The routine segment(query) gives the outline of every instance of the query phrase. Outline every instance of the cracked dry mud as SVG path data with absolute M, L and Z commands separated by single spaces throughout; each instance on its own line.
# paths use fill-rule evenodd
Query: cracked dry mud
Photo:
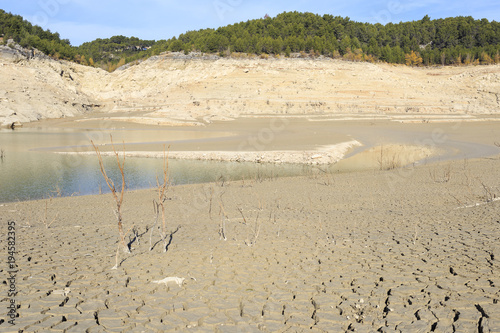
M 500 194 L 500 159 L 495 157 L 473 161 L 458 161 L 390 171 L 373 171 L 327 175 L 320 173 L 298 178 L 236 181 L 231 183 L 182 186 L 169 188 L 167 207 L 167 226 L 172 232 L 180 225 L 165 254 L 159 241 L 149 253 L 149 235 L 146 231 L 153 221 L 151 202 L 155 195 L 153 189 L 126 193 L 124 208 L 125 230 L 135 224 L 140 238 L 131 244 L 132 254 L 120 253 L 121 267 L 111 271 L 118 238 L 110 195 L 52 199 L 47 215 L 60 213 L 48 230 L 40 221 L 46 201 L 11 203 L 0 206 L 0 221 L 3 229 L 9 220 L 16 220 L 18 245 L 18 324 L 12 328 L 6 321 L 0 324 L 1 332 L 158 332 L 181 331 L 204 332 L 394 332 L 500 332 L 500 201 L 488 202 L 483 184 L 488 184 L 491 193 Z M 224 242 L 219 235 L 221 194 L 227 216 Z M 167 277 L 185 277 L 183 285 L 151 283 Z M 447 182 L 431 177 L 432 173 L 439 173 L 451 167 L 451 176 Z M 486 204 L 465 208 L 458 207 L 479 202 Z M 0 305 L 5 310 L 8 299 L 2 298 Z

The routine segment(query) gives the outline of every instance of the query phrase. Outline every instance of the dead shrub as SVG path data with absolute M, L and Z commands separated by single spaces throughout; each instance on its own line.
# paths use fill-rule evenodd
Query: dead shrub
M 123 158 L 121 161 L 118 153 L 115 148 L 111 135 L 110 134 L 111 143 L 113 150 L 121 176 L 122 183 L 120 192 L 118 193 L 114 183 L 112 179 L 108 177 L 103 162 L 100 150 L 94 143 L 95 142 L 91 141 L 93 147 L 96 152 L 98 159 L 101 172 L 112 194 L 116 204 L 116 208 L 114 211 L 117 221 L 120 239 L 124 252 L 130 253 L 130 250 L 128 246 L 125 241 L 125 234 L 123 230 L 123 225 L 122 208 L 125 190 L 126 186 L 124 172 L 125 155 L 124 146 L 123 142 Z M 118 254 L 119 244 L 118 246 L 116 256 L 116 261 L 115 266 L 111 269 L 117 269 L 118 265 Z

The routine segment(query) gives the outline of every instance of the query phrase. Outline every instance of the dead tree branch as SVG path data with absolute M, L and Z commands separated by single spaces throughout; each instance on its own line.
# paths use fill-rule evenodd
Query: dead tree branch
M 126 186 L 124 173 L 125 153 L 125 148 L 123 143 L 123 158 L 121 161 L 118 153 L 115 148 L 111 135 L 110 134 L 111 143 L 115 157 L 116 157 L 117 164 L 121 174 L 121 178 L 122 182 L 121 191 L 118 193 L 114 183 L 112 179 L 107 175 L 99 148 L 91 141 L 93 147 L 96 152 L 98 159 L 101 172 L 112 194 L 116 204 L 116 209 L 114 212 L 117 218 L 119 234 L 123 249 L 124 252 L 130 253 L 130 250 L 125 241 L 125 235 L 123 231 L 123 225 L 122 208 L 124 195 Z M 118 266 L 118 253 L 117 251 L 116 259 L 116 263 L 113 269 L 116 269 Z
M 168 178 L 168 152 L 167 154 L 164 145 L 163 156 L 163 178 L 161 184 L 157 175 L 156 179 L 157 187 L 157 192 L 158 196 L 157 200 L 153 200 L 153 204 L 155 215 L 155 222 L 151 230 L 150 235 L 150 252 L 152 249 L 152 235 L 155 228 L 156 230 L 159 217 L 160 211 L 162 216 L 162 227 L 160 232 L 160 236 L 163 241 L 164 245 L 164 250 L 166 253 L 167 249 L 166 235 L 167 235 L 166 228 L 165 203 L 166 199 L 166 195 L 169 183 Z M 167 148 L 170 149 L 170 146 Z

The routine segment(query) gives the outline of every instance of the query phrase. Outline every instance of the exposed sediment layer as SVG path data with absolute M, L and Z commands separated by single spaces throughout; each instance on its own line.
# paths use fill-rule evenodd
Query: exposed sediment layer
M 72 117 L 94 111 L 102 111 L 125 120 L 156 125 L 176 126 L 220 119 L 229 119 L 246 115 L 312 115 L 365 114 L 386 115 L 395 114 L 432 115 L 459 115 L 498 114 L 500 87 L 500 65 L 489 66 L 418 68 L 385 64 L 355 63 L 329 59 L 241 59 L 225 58 L 205 59 L 197 57 L 180 58 L 173 54 L 165 54 L 112 73 L 63 61 L 41 58 L 12 57 L 11 50 L 6 47 L 0 47 L 0 121 L 4 126 L 16 122 L 28 122 L 48 118 Z
M 213 161 L 236 162 L 276 163 L 277 164 L 285 163 L 308 164 L 333 164 L 342 159 L 351 148 L 362 145 L 357 141 L 353 140 L 328 146 L 323 146 L 313 150 L 303 151 L 295 151 L 291 150 L 283 151 L 176 151 L 168 152 L 168 157 L 175 159 L 184 159 Z M 163 158 L 165 152 L 151 151 L 127 151 L 123 154 L 128 157 Z M 92 155 L 96 153 L 92 152 L 60 152 L 64 154 L 83 154 Z M 112 156 L 116 153 L 108 151 L 100 153 L 104 156 Z M 414 150 L 426 151 L 424 146 Z

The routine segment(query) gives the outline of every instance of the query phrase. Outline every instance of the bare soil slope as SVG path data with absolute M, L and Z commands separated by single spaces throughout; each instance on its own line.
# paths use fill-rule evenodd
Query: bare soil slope
M 124 120 L 148 124 L 173 125 L 199 125 L 210 120 L 231 118 L 251 114 L 317 115 L 344 114 L 487 114 L 498 114 L 500 87 L 500 66 L 453 67 L 437 68 L 414 68 L 384 64 L 354 63 L 329 59 L 244 59 L 208 58 L 170 54 L 154 57 L 138 65 L 108 73 L 101 70 L 71 63 L 38 58 L 28 59 L 13 55 L 5 46 L 0 51 L 0 123 L 8 125 L 15 121 L 26 122 L 40 119 L 79 115 L 93 110 L 110 111 Z
M 78 115 L 90 111 L 96 102 L 80 91 L 82 73 L 91 71 L 97 76 L 101 71 L 93 68 L 89 68 L 68 62 L 61 62 L 43 57 L 37 57 L 28 59 L 20 53 L 7 47 L 0 46 L 0 125 L 9 126 L 16 122 L 24 123 L 47 118 L 59 118 Z

